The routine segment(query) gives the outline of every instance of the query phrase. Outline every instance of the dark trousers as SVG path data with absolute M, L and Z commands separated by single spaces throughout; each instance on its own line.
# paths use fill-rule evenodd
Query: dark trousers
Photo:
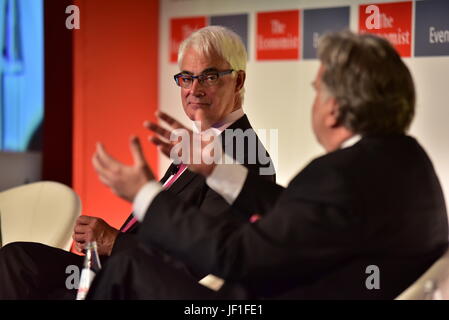
M 75 299 L 76 295 L 76 289 L 67 289 L 66 282 L 70 274 L 66 272 L 68 266 L 72 265 L 77 266 L 80 271 L 84 261 L 84 257 L 56 248 L 37 243 L 25 242 L 17 242 L 6 245 L 0 249 L 0 300 L 7 299 Z
M 123 251 L 110 257 L 100 272 L 94 280 L 87 297 L 88 300 L 133 299 L 174 299 L 185 300 L 200 299 L 204 300 L 213 299 L 248 299 L 246 291 L 241 286 L 225 284 L 223 288 L 217 292 L 211 290 L 197 283 L 197 280 L 186 272 L 182 267 L 178 267 L 173 261 L 164 261 L 160 255 L 156 255 L 142 246 L 138 246 L 131 249 Z

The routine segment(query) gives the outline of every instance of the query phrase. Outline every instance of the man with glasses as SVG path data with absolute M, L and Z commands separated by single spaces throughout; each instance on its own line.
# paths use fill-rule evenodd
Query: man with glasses
M 224 27 L 210 26 L 195 32 L 180 45 L 178 61 L 181 72 L 173 77 L 180 87 L 182 104 L 186 114 L 194 123 L 199 133 L 212 132 L 215 137 L 220 137 L 223 149 L 233 151 L 233 156 L 256 174 L 262 174 L 264 179 L 274 181 L 274 167 L 265 149 L 257 137 L 242 109 L 244 92 L 245 72 L 247 59 L 246 50 L 239 36 Z M 76 291 L 64 289 L 67 276 L 64 269 L 69 265 L 82 266 L 83 258 L 71 253 L 39 244 L 15 243 L 0 249 L 0 299 L 75 298 Z M 144 158 L 139 140 L 134 137 L 129 145 L 135 162 L 133 166 L 127 166 L 115 160 L 107 153 L 102 145 L 98 144 L 93 160 L 94 166 L 98 171 L 102 164 L 114 169 L 112 174 L 102 180 L 117 194 L 129 200 L 136 198 L 135 206 L 140 207 L 145 201 L 147 189 L 143 187 L 140 193 L 136 192 L 152 178 L 148 174 L 150 170 Z M 213 216 L 224 214 L 232 214 L 243 220 L 252 218 L 237 211 L 228 213 L 229 205 L 223 198 L 207 186 L 203 177 L 186 169 L 186 165 L 177 163 L 170 166 L 161 181 L 165 189 L 180 197 L 206 214 Z M 120 230 L 114 229 L 101 219 L 94 217 L 82 216 L 77 220 L 73 237 L 77 248 L 82 251 L 89 241 L 96 241 L 103 261 L 107 263 L 106 257 L 122 251 L 127 251 L 137 246 L 134 235 L 140 227 L 138 221 L 131 215 Z M 201 280 L 201 284 L 218 286 L 221 280 L 211 277 L 202 278 L 206 275 L 173 259 L 162 250 L 152 249 L 151 251 L 136 257 L 136 263 L 157 256 L 179 269 L 193 282 Z M 141 280 L 128 284 L 130 289 L 138 290 Z M 239 143 L 244 143 L 243 148 L 239 148 Z

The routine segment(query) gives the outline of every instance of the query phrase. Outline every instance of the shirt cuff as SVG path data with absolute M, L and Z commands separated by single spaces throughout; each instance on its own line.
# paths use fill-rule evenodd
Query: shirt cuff
M 133 214 L 137 220 L 141 222 L 144 218 L 146 214 L 147 209 L 154 199 L 163 189 L 160 183 L 154 180 L 145 184 L 139 191 L 133 202 L 133 207 L 134 211 Z
M 224 198 L 229 204 L 233 203 L 240 193 L 242 189 L 248 173 L 248 169 L 244 166 L 240 164 L 236 163 L 234 159 L 229 156 L 225 154 L 224 160 L 221 164 L 217 164 L 210 176 L 207 177 L 206 181 L 209 186 L 210 187 Z

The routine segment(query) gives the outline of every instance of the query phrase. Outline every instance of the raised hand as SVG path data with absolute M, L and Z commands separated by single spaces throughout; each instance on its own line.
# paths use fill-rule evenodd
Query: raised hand
M 133 158 L 134 164 L 130 166 L 123 164 L 109 155 L 105 150 L 102 144 L 98 143 L 97 148 L 92 160 L 94 168 L 98 174 L 100 181 L 106 185 L 116 194 L 120 197 L 130 202 L 132 202 L 140 189 L 144 184 L 151 180 L 154 180 L 154 175 L 144 157 L 139 139 L 136 137 L 132 137 L 130 141 L 130 147 Z
M 197 133 L 192 132 L 179 122 L 167 114 L 159 111 L 156 115 L 170 127 L 167 129 L 156 123 L 146 121 L 145 126 L 156 134 L 149 138 L 151 142 L 158 146 L 162 153 L 173 160 L 177 163 L 181 162 L 187 165 L 189 169 L 202 175 L 207 176 L 212 172 L 216 164 L 216 159 L 221 159 L 221 145 L 214 135 L 210 134 L 205 138 Z M 181 140 L 176 138 L 181 136 Z

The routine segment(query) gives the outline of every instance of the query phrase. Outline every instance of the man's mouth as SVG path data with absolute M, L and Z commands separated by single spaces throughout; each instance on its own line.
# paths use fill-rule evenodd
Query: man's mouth
M 194 109 L 206 108 L 210 106 L 210 104 L 208 103 L 189 102 L 188 104 L 189 106 L 190 107 Z

